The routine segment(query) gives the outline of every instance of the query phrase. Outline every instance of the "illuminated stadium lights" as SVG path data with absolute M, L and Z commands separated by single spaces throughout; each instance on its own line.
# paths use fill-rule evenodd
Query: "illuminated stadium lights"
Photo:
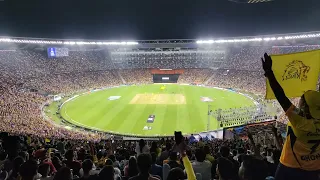
M 91 41 L 93 42 L 75 41 L 64 41 L 46 40 L 35 40 L 19 39 L 1 38 L 0 37 L 0 42 L 13 43 L 23 43 L 40 44 L 56 44 L 73 45 L 110 45 L 136 45 L 139 43 L 137 42 L 132 41 L 116 42 L 99 42 Z
M 287 36 L 281 37 L 283 36 L 275 37 L 265 37 L 261 38 L 259 37 L 247 39 L 248 38 L 238 39 L 230 39 L 210 40 L 199 40 L 195 42 L 198 44 L 205 44 L 222 43 L 230 43 L 247 42 L 256 42 L 264 40 L 265 41 L 271 41 L 287 39 L 294 39 L 311 38 L 320 37 L 320 33 L 316 34 L 303 34 L 299 35 Z
M 252 38 L 250 39 L 235 39 L 223 40 L 225 39 L 217 40 L 199 40 L 195 42 L 198 44 L 206 44 L 221 43 L 227 43 L 242 42 L 255 42 L 262 41 L 262 38 Z M 273 40 L 275 40 L 275 38 L 270 38 Z
M 271 38 L 265 38 L 262 40 L 266 41 L 270 41 L 277 40 L 277 38 L 273 37 Z
M 190 43 L 205 44 L 213 44 L 234 43 L 253 42 L 268 41 L 277 41 L 284 40 L 299 39 L 312 38 L 316 38 L 320 37 L 320 33 L 318 32 L 309 32 L 311 33 L 297 34 L 291 34 L 275 36 L 267 37 L 269 36 L 255 37 L 242 37 L 226 39 L 197 40 L 195 41 L 190 39 L 186 40 L 178 40 L 177 41 L 182 42 Z M 9 43 L 20 43 L 43 44 L 49 44 L 72 45 L 117 45 L 121 46 L 130 45 L 138 45 L 139 43 L 138 42 L 130 41 L 87 41 L 76 40 L 72 41 L 68 40 L 60 40 L 42 39 L 44 40 L 38 39 L 32 39 L 14 38 L 2 37 L 1 39 L 0 37 L 0 42 Z M 177 43 L 176 40 L 151 40 L 149 41 L 142 41 L 141 44 L 152 43 Z

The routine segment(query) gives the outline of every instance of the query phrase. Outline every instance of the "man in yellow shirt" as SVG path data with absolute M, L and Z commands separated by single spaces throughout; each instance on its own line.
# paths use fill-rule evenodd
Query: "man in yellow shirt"
M 287 131 L 287 137 L 282 150 L 280 161 L 276 174 L 276 180 L 298 179 L 315 180 L 320 179 L 320 93 L 315 91 L 307 91 L 302 96 L 299 103 L 299 107 L 295 107 L 286 96 L 282 88 L 274 76 L 272 69 L 272 61 L 271 57 L 264 53 L 264 60 L 262 57 L 262 62 L 265 75 L 268 79 L 275 96 L 285 112 L 289 120 Z

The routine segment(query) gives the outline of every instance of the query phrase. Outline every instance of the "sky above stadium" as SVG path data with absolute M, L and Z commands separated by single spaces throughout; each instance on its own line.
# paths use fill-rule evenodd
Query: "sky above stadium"
M 268 3 L 252 4 L 241 4 L 232 2 L 225 0 L 76 0 L 56 0 L 52 1 L 46 0 L 0 0 L 0 36 L 34 37 L 59 38 L 101 39 L 112 40 L 135 40 L 158 39 L 192 39 L 225 37 L 259 35 L 281 33 L 289 33 L 311 31 L 316 31 L 320 30 L 320 0 L 277 0 Z

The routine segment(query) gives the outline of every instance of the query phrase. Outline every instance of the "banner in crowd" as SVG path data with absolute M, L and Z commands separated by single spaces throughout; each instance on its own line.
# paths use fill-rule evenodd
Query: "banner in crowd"
M 291 54 L 281 55 L 272 55 L 272 69 L 277 80 L 283 89 L 287 97 L 291 98 L 294 97 L 298 97 L 302 96 L 302 94 L 308 90 L 316 90 L 318 80 L 318 76 L 320 67 L 320 50 L 315 51 L 311 51 Z M 275 96 L 270 86 L 268 79 L 267 78 L 266 87 L 266 99 L 275 99 Z

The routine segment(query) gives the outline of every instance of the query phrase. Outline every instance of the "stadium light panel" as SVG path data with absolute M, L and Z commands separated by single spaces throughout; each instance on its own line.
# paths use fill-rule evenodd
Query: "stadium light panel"
M 80 42 L 76 42 L 77 45 L 82 45 L 84 43 Z
M 127 42 L 127 45 L 137 45 L 139 43 L 137 42 Z

